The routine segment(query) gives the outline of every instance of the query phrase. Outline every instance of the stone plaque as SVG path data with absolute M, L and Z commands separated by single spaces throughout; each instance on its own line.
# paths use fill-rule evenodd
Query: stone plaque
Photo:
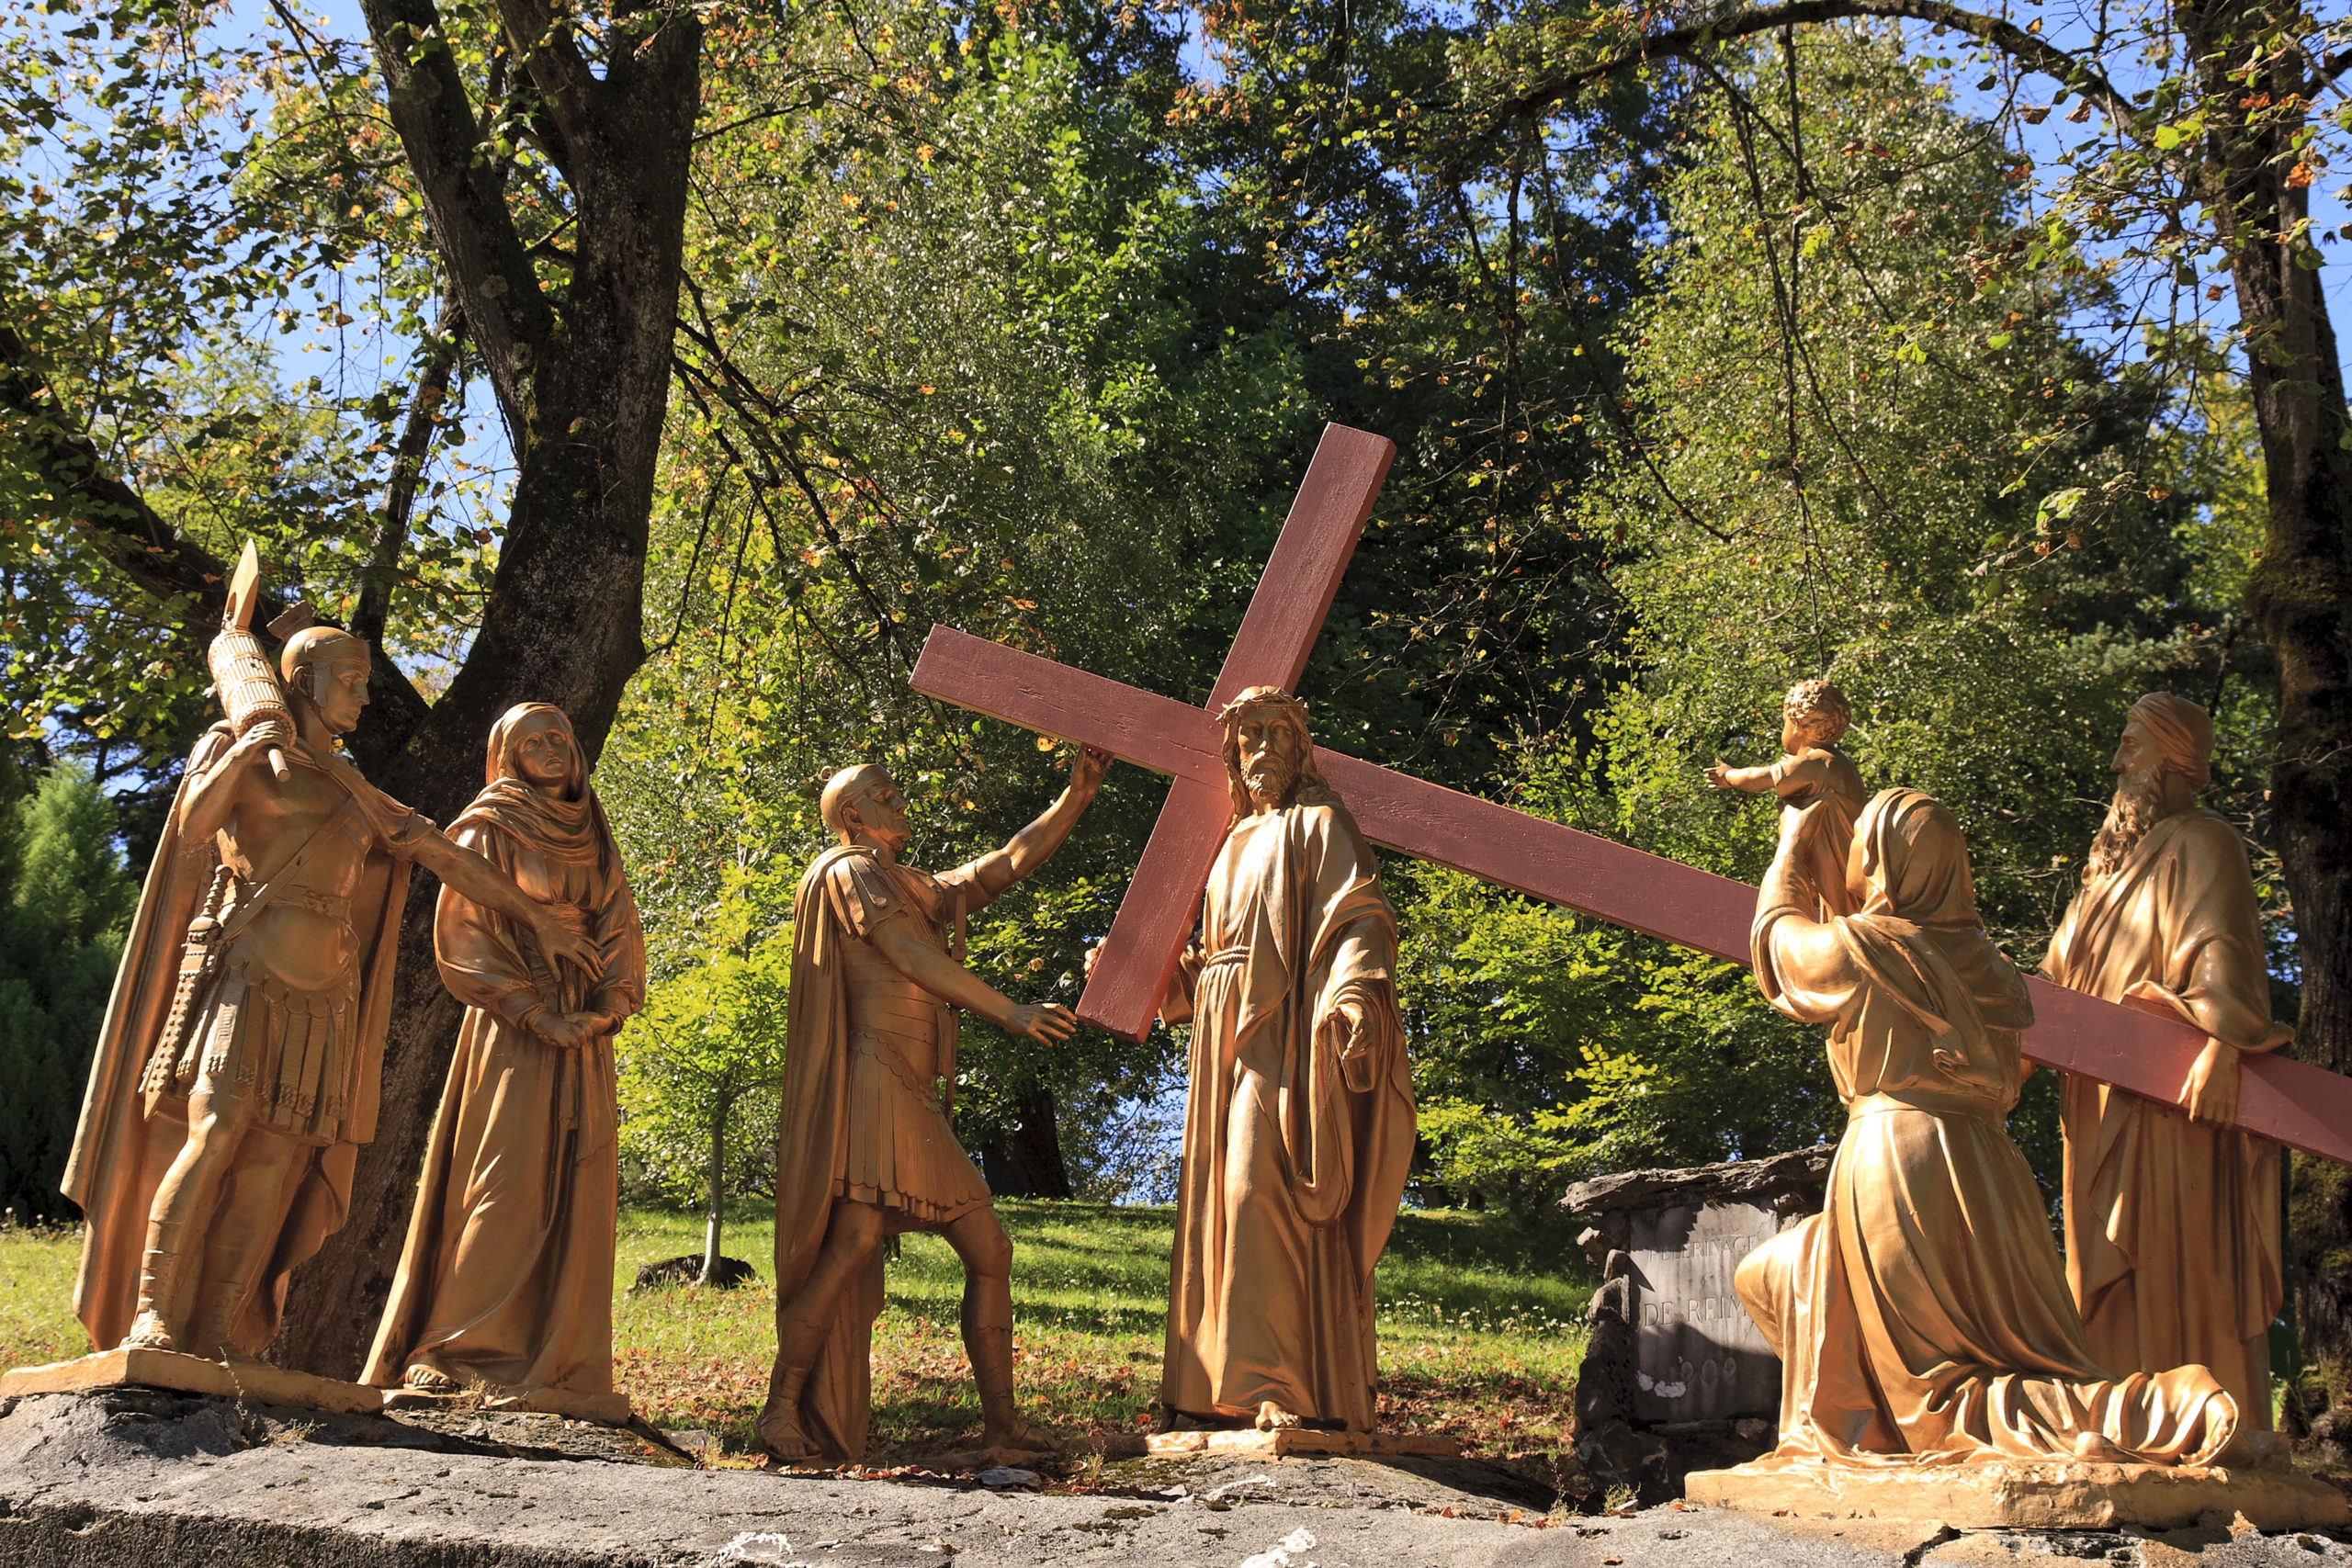
M 1590 1222 L 1578 1242 L 1604 1277 L 1587 1311 L 1590 1332 L 1576 1390 L 1576 1452 L 1587 1473 L 1607 1486 L 1630 1485 L 1646 1506 L 1680 1495 L 1685 1472 L 1743 1463 L 1771 1449 L 1779 1411 L 1781 1368 L 1739 1303 L 1733 1284 L 1738 1264 L 1751 1249 L 1818 1209 L 1835 1149 L 1824 1145 L 1765 1158 L 1693 1168 L 1628 1171 L 1572 1186 L 1562 1206 Z
M 1781 1366 L 1736 1298 L 1734 1270 L 1751 1249 L 1802 1218 L 1748 1202 L 1714 1202 L 1637 1211 L 1628 1216 L 1636 1321 L 1637 1371 L 1634 1416 L 1646 1422 L 1680 1422 L 1778 1415 Z

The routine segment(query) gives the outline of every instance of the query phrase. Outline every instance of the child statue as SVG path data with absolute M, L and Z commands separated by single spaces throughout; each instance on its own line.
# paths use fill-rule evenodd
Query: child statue
M 451 829 L 457 841 L 486 857 L 596 954 L 594 972 L 559 973 L 525 926 L 447 887 L 435 911 L 435 953 L 444 985 L 468 1008 L 429 1141 L 403 1253 L 364 1375 L 366 1383 L 436 1393 L 483 1383 L 495 1399 L 520 1399 L 543 1391 L 595 1397 L 613 1394 L 611 1311 L 619 1171 L 614 1033 L 643 1003 L 647 965 L 640 922 L 615 840 L 566 715 L 548 704 L 512 706 L 489 736 L 485 786 Z
M 1857 768 L 1837 747 L 1850 724 L 1850 709 L 1840 689 L 1823 679 L 1807 679 L 1792 685 L 1783 700 L 1782 759 L 1767 766 L 1734 768 L 1718 760 L 1704 772 L 1710 787 L 1755 793 L 1770 788 L 1779 798 L 1783 827 L 1803 818 L 1807 808 L 1820 801 L 1828 807 L 1808 821 L 1800 869 L 1815 892 L 1825 918 L 1855 912 L 1846 883 L 1846 866 L 1854 827 L 1869 798 Z

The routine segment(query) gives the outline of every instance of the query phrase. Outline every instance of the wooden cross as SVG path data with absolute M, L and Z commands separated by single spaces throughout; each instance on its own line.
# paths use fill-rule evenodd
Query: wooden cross
M 1026 728 L 1095 746 L 1175 780 L 1078 1009 L 1080 1019 L 1133 1041 L 1144 1038 L 1191 930 L 1232 812 L 1216 710 L 1250 685 L 1295 687 L 1392 460 L 1392 443 L 1335 423 L 1328 426 L 1205 707 L 1198 708 L 939 626 L 933 628 L 910 682 L 916 690 Z M 1371 841 L 1728 961 L 1747 964 L 1755 888 L 1318 747 L 1316 762 Z M 2172 1104 L 2206 1037 L 2176 1018 L 2138 1011 L 2030 977 L 2036 1022 L 2023 1040 L 2030 1059 Z M 2246 1061 L 2236 1121 L 2240 1128 L 2352 1165 L 2352 1080 L 2272 1053 Z

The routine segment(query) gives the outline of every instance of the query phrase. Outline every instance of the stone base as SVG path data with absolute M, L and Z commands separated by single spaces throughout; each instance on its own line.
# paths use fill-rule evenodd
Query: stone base
M 222 1362 L 151 1348 L 125 1346 L 90 1354 L 76 1359 L 0 1371 L 0 1396 L 74 1392 L 121 1386 L 145 1386 L 258 1403 L 347 1413 L 376 1412 L 382 1407 L 383 1391 L 252 1361 Z
M 1315 1430 L 1296 1427 L 1267 1431 L 1252 1429 L 1167 1432 L 1149 1435 L 1146 1451 L 1156 1458 L 1203 1454 L 1241 1458 L 1271 1458 L 1287 1456 L 1416 1456 L 1451 1458 L 1459 1457 L 1462 1447 L 1457 1439 L 1417 1435 Z
M 1686 1479 L 1686 1496 L 1690 1502 L 1752 1514 L 1815 1517 L 1932 1520 L 1955 1529 L 2178 1529 L 2209 1513 L 2243 1516 L 2265 1533 L 2344 1525 L 2352 1516 L 2352 1505 L 2337 1489 L 2287 1470 L 2126 1464 L 2002 1461 L 1883 1468 L 1765 1461 L 1725 1470 L 1692 1472 Z
M 492 1410 L 555 1415 L 614 1426 L 628 1426 L 633 1415 L 628 1395 L 618 1392 L 600 1393 L 543 1388 L 521 1393 L 496 1393 L 487 1388 L 443 1393 L 403 1387 L 379 1391 L 382 1408 L 444 1409 L 476 1407 Z

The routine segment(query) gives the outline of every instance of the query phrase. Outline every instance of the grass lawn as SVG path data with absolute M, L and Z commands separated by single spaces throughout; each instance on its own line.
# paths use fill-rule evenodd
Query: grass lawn
M 1474 1452 L 1544 1451 L 1565 1446 L 1592 1275 L 1582 1256 L 1564 1241 L 1547 1257 L 1505 1216 L 1439 1212 L 1403 1213 L 1378 1272 L 1383 1424 L 1456 1436 Z M 1017 1390 L 1025 1405 L 1054 1425 L 1097 1432 L 1137 1427 L 1156 1404 L 1173 1210 L 1002 1199 L 998 1210 L 1016 1247 L 1013 1271 Z M 765 1283 L 727 1292 L 681 1286 L 628 1294 L 639 1264 L 701 1249 L 696 1216 L 632 1209 L 620 1216 L 615 1306 L 616 1381 L 657 1427 L 711 1430 L 730 1452 L 747 1450 L 773 1353 L 773 1294 Z M 967 1444 L 978 1437 L 979 1415 L 957 1331 L 962 1274 L 951 1250 L 937 1236 L 910 1235 L 886 1272 L 887 1303 L 874 1336 L 874 1462 Z M 67 1306 L 80 1233 L 0 1230 L 0 1366 L 76 1356 L 86 1344 Z M 767 1223 L 731 1225 L 725 1250 L 769 1276 L 773 1233 Z

